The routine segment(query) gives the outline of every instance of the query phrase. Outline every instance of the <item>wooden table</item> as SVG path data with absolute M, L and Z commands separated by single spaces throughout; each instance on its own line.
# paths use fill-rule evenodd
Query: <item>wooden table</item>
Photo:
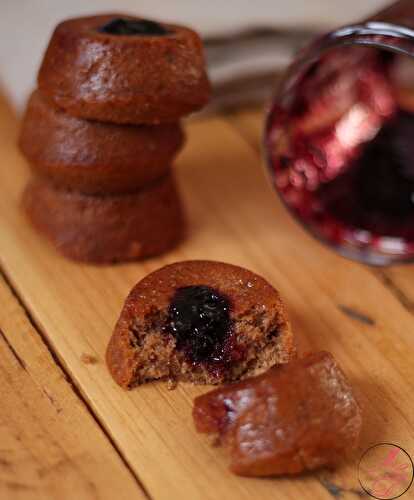
M 27 166 L 15 147 L 18 122 L 4 99 L 0 104 L 0 242 L 1 264 L 0 301 L 0 500 L 166 499 L 240 499 L 354 499 L 363 496 L 357 478 L 357 461 L 366 448 L 380 442 L 396 442 L 414 456 L 414 266 L 374 269 L 343 259 L 314 241 L 290 218 L 266 183 L 260 163 L 260 143 L 261 111 L 248 111 L 191 122 L 188 126 L 189 141 L 177 163 L 178 178 L 189 213 L 190 233 L 188 240 L 173 253 L 141 263 L 106 267 L 83 266 L 63 259 L 28 226 L 18 207 L 20 194 L 27 179 Z M 171 392 L 162 384 L 151 384 L 126 393 L 111 380 L 104 363 L 104 350 L 127 292 L 143 275 L 169 262 L 192 258 L 221 260 L 245 266 L 269 279 L 284 295 L 301 351 L 323 349 L 332 350 L 353 382 L 364 410 L 365 424 L 360 449 L 334 473 L 325 471 L 295 479 L 244 479 L 229 474 L 226 454 L 194 431 L 191 415 L 192 399 L 207 389 L 183 385 Z M 403 498 L 414 498 L 414 488 Z

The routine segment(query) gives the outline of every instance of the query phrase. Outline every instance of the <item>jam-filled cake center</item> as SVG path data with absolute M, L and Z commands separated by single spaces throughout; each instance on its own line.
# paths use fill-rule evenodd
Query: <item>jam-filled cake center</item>
M 160 36 L 167 35 L 168 31 L 160 24 L 151 20 L 139 19 L 139 20 L 119 18 L 115 18 L 99 28 L 98 29 L 99 32 L 114 35 L 128 35 L 151 36 Z
M 230 303 L 227 298 L 208 286 L 188 286 L 177 290 L 169 306 L 166 331 L 174 336 L 177 342 L 177 349 L 183 351 L 192 362 L 218 362 L 222 361 L 225 344 L 231 333 L 232 327 L 232 322 L 230 318 Z

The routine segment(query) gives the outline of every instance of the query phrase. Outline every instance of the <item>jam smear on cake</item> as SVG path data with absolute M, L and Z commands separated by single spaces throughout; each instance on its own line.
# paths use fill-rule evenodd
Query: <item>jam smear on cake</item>
M 139 20 L 133 19 L 115 18 L 98 29 L 99 32 L 114 35 L 120 35 L 159 36 L 167 35 L 168 31 L 160 24 L 151 20 L 141 19 Z
M 232 335 L 232 322 L 230 318 L 230 301 L 224 296 L 215 290 L 207 286 L 187 286 L 177 290 L 171 302 L 168 313 L 167 323 L 165 330 L 177 339 L 177 349 L 183 351 L 188 359 L 194 363 L 203 362 L 219 365 L 225 362 L 229 354 L 227 347 Z
M 220 444 L 228 448 L 231 458 L 231 471 L 237 474 L 247 476 L 268 476 L 300 473 L 326 466 L 335 466 L 351 450 L 356 449 L 361 431 L 362 415 L 350 384 L 331 354 L 327 352 L 310 353 L 298 360 L 271 369 L 261 375 L 233 384 L 221 387 L 198 397 L 194 400 L 193 417 L 197 432 L 217 435 Z

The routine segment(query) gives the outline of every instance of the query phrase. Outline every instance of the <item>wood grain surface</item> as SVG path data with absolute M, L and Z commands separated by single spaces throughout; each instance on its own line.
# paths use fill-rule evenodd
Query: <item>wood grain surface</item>
M 6 482 L 25 483 L 26 469 L 34 475 L 36 455 L 29 450 L 52 447 L 58 463 L 64 451 L 50 443 L 62 443 L 71 463 L 86 452 L 89 461 L 74 468 L 64 479 L 57 476 L 41 485 L 46 494 L 26 498 L 65 498 L 53 496 L 58 482 L 62 491 L 76 491 L 74 498 L 139 498 L 143 495 L 156 499 L 305 499 L 355 499 L 363 496 L 357 477 L 357 463 L 363 451 L 371 445 L 386 441 L 398 444 L 414 456 L 414 317 L 413 265 L 387 270 L 372 269 L 343 259 L 313 240 L 291 219 L 268 186 L 260 160 L 260 111 L 247 111 L 188 123 L 188 143 L 177 163 L 177 176 L 187 208 L 190 230 L 188 240 L 167 256 L 134 264 L 99 267 L 78 264 L 62 259 L 26 222 L 19 209 L 19 196 L 28 177 L 27 166 L 15 148 L 18 122 L 3 100 L 0 106 L 0 171 L 2 190 L 0 201 L 0 253 L 2 272 L 33 323 L 18 318 L 24 313 L 18 306 L 2 311 L 4 336 L 0 340 L 1 367 L 0 390 L 8 404 L 0 406 L 0 442 L 18 429 L 46 429 L 35 443 L 6 438 L 12 454 L 25 454 L 26 463 L 4 474 L 0 463 L 0 491 L 7 491 L 6 499 L 22 498 L 19 491 L 4 490 Z M 192 398 L 208 389 L 183 384 L 171 392 L 162 384 L 151 384 L 125 393 L 111 379 L 104 365 L 104 352 L 124 299 L 131 287 L 148 272 L 173 261 L 196 258 L 218 260 L 242 265 L 264 276 L 280 290 L 288 306 L 300 351 L 323 349 L 332 351 L 352 381 L 363 408 L 365 421 L 361 447 L 334 472 L 324 471 L 294 479 L 244 479 L 229 474 L 226 455 L 194 430 L 191 416 Z M 66 408 L 58 414 L 47 396 L 41 396 L 44 382 L 56 397 L 58 408 Z M 25 374 L 12 349 L 36 374 Z M 35 399 L 37 390 L 43 404 L 25 406 L 22 401 Z M 84 488 L 81 477 L 94 486 L 93 495 Z M 10 292 L 5 289 L 0 299 L 7 302 Z M 23 330 L 30 340 L 18 339 Z M 47 468 L 52 459 L 44 458 Z M 411 491 L 403 498 L 414 498 Z
M 58 499 L 67 500 L 75 498 L 129 499 L 146 497 L 143 489 L 117 452 L 65 375 L 31 323 L 26 313 L 12 293 L 4 279 L 0 277 L 0 397 L 1 401 L 0 422 L 0 499 Z

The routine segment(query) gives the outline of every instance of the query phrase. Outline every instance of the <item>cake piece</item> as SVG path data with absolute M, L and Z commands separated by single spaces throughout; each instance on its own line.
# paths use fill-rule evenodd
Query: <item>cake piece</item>
M 210 93 L 210 85 L 206 74 L 202 43 L 197 33 L 185 27 L 161 23 L 120 14 L 108 14 L 67 20 L 59 24 L 53 34 L 42 63 L 38 77 L 39 88 L 44 96 L 74 116 L 106 122 L 135 124 L 173 122 L 188 114 L 201 108 L 207 103 Z
M 51 105 L 43 98 L 39 91 L 35 91 L 29 100 L 24 118 L 19 144 L 23 153 L 29 161 L 34 172 L 41 175 L 60 187 L 79 191 L 88 194 L 115 194 L 137 190 L 166 175 L 171 167 L 172 160 L 184 143 L 184 134 L 179 123 L 163 124 L 152 126 L 116 125 L 78 119 Z
M 195 399 L 193 413 L 195 425 L 199 432 L 218 435 L 222 444 L 229 448 L 231 456 L 231 470 L 237 474 L 247 476 L 266 476 L 286 474 L 296 474 L 325 466 L 335 466 L 346 453 L 357 447 L 362 423 L 361 412 L 348 381 L 331 354 L 327 352 L 317 352 L 279 367 L 272 368 L 262 375 L 212 391 Z
M 183 236 L 185 224 L 180 202 L 174 180 L 170 174 L 144 189 L 132 194 L 97 196 L 88 195 L 57 188 L 48 182 L 37 179 L 32 180 L 28 185 L 23 195 L 23 204 L 26 214 L 33 225 L 51 241 L 58 251 L 72 259 L 96 263 L 109 263 L 140 259 L 160 254 L 172 248 Z
M 275 364 L 289 362 L 295 355 L 293 339 L 284 306 L 278 292 L 262 278 L 245 269 L 224 263 L 205 261 L 189 261 L 172 264 L 150 274 L 133 288 L 126 301 L 108 346 L 106 358 L 109 369 L 116 382 L 125 389 L 157 379 L 191 382 L 198 384 L 215 384 L 261 373 Z

